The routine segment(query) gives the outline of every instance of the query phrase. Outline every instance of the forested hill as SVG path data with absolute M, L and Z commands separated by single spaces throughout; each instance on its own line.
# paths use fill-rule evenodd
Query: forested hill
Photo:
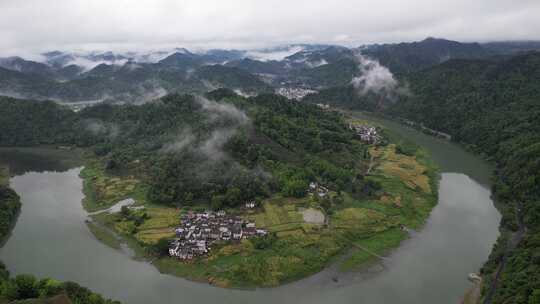
M 411 89 L 414 95 L 403 100 L 391 108 L 390 113 L 424 123 L 429 127 L 453 134 L 455 139 L 466 144 L 476 151 L 484 153 L 497 163 L 496 181 L 494 191 L 497 200 L 502 203 L 503 222 L 502 222 L 503 234 L 483 271 L 487 280 L 484 291 L 496 303 L 540 303 L 540 113 L 540 53 L 530 53 L 502 62 L 456 60 L 425 70 L 410 77 Z M 505 265 L 499 279 L 492 288 L 493 296 L 489 289 L 498 268 L 503 260 Z M 527 231 L 513 251 L 509 240 L 514 234 L 518 241 L 521 232 Z
M 194 204 L 211 201 L 215 209 L 225 205 L 232 206 L 249 199 L 263 198 L 277 192 L 287 196 L 304 196 L 310 181 L 318 181 L 336 190 L 352 190 L 352 186 L 362 188 L 360 181 L 354 183 L 356 169 L 363 164 L 366 147 L 356 140 L 341 116 L 335 113 L 322 111 L 317 106 L 289 101 L 285 98 L 271 94 L 250 98 L 239 97 L 230 90 L 221 89 L 208 94 L 209 99 L 187 95 L 171 95 L 140 106 L 100 105 L 75 113 L 52 102 L 23 101 L 6 98 L 0 99 L 0 125 L 4 126 L 0 140 L 0 145 L 30 145 L 47 144 L 89 146 L 98 158 L 106 164 L 107 170 L 118 173 L 127 172 L 141 176 L 149 186 L 148 196 L 151 201 L 169 204 L 175 203 Z
M 387 67 L 394 73 L 401 74 L 405 74 L 427 68 L 452 59 L 477 59 L 490 57 L 496 54 L 494 50 L 486 48 L 478 43 L 465 43 L 443 39 L 432 38 L 428 38 L 421 41 L 408 43 L 374 45 L 362 50 L 362 53 L 370 57 L 375 58 L 382 64 Z
M 483 269 L 486 280 L 484 294 L 489 295 L 489 286 L 495 286 L 491 303 L 540 303 L 540 112 L 540 53 L 532 52 L 501 61 L 455 59 L 408 75 L 400 80 L 409 84 L 410 95 L 403 96 L 397 101 L 385 103 L 383 112 L 389 115 L 406 118 L 424 124 L 428 127 L 451 134 L 453 138 L 494 161 L 497 165 L 494 193 L 499 202 L 503 217 L 502 227 L 503 233 L 488 262 Z M 336 89 L 324 91 L 319 94 L 310 96 L 307 100 L 366 110 L 382 110 L 374 105 L 373 98 L 357 95 L 351 87 L 343 90 Z M 509 239 L 515 235 L 518 241 L 520 234 L 515 231 L 527 231 L 515 250 L 506 246 Z M 497 284 L 491 285 L 499 265 L 504 260 L 505 264 Z
M 411 75 L 407 79 L 410 85 L 412 96 L 406 96 L 389 108 L 389 113 L 420 121 L 438 130 L 451 133 L 459 140 L 479 147 L 488 154 L 500 158 L 496 153 L 504 153 L 508 146 L 507 141 L 522 138 L 536 138 L 539 134 L 540 121 L 536 120 L 538 114 L 537 110 L 540 106 L 540 53 L 532 53 L 501 62 L 477 60 L 453 60 Z

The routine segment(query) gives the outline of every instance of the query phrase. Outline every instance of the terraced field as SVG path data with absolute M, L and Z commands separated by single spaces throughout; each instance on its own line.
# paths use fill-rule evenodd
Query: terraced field
M 85 197 L 83 201 L 83 206 L 87 211 L 92 212 L 108 208 L 121 200 L 131 197 L 141 204 L 145 202 L 145 187 L 139 180 L 132 177 L 126 177 L 122 178 L 110 176 L 106 174 L 102 164 L 94 160 L 88 160 L 85 167 L 80 174 L 84 181 L 84 189 Z

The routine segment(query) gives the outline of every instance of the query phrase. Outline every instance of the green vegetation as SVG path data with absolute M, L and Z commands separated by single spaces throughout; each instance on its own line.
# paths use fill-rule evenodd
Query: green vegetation
M 158 256 L 152 263 L 162 272 L 184 277 L 197 281 L 208 282 L 221 287 L 241 287 L 274 286 L 301 278 L 320 271 L 338 255 L 352 250 L 352 254 L 343 263 L 342 270 L 353 269 L 378 258 L 375 254 L 382 254 L 398 245 L 407 235 L 400 227 L 420 228 L 436 201 L 436 169 L 427 160 L 423 151 L 416 148 L 412 156 L 397 154 L 395 145 L 372 147 L 369 152 L 374 154 L 375 170 L 366 178 L 375 183 L 382 183 L 375 195 L 329 192 L 327 199 L 311 195 L 298 198 L 276 196 L 262 201 L 260 209 L 240 212 L 235 209 L 228 210 L 254 221 L 257 226 L 271 232 L 267 237 L 244 240 L 239 243 L 222 244 L 214 247 L 209 256 L 186 263 L 166 256 L 167 242 L 164 246 L 161 241 L 173 236 L 173 228 L 178 224 L 179 214 L 192 206 L 179 210 L 146 203 L 144 209 L 134 210 L 126 209 L 114 214 L 101 214 L 93 217 L 129 240 L 136 241 L 135 246 L 147 256 Z M 315 224 L 305 223 L 301 211 L 307 208 L 322 209 L 328 219 L 327 223 Z
M 335 106 L 381 112 L 386 115 L 410 120 L 432 129 L 451 134 L 453 139 L 496 163 L 493 192 L 503 217 L 501 224 L 501 235 L 488 260 L 481 271 L 484 277 L 483 296 L 493 303 L 539 303 L 540 285 L 540 261 L 537 254 L 540 250 L 540 161 L 540 102 L 540 53 L 532 52 L 491 60 L 466 59 L 452 60 L 418 71 L 406 62 L 398 62 L 402 57 L 384 55 L 416 47 L 412 45 L 382 46 L 373 52 L 381 52 L 379 58 L 386 63 L 409 72 L 398 76 L 409 85 L 410 94 L 400 96 L 398 102 L 379 102 L 381 97 L 355 94 L 352 87 L 331 89 L 306 97 L 306 101 L 317 103 L 329 103 Z M 464 57 L 477 58 L 471 53 Z M 473 51 L 477 46 L 471 45 Z
M 488 261 L 481 270 L 484 277 L 483 292 L 484 297 L 491 297 L 492 303 L 539 303 L 535 299 L 540 289 L 540 261 L 535 253 L 540 252 L 540 167 L 539 159 L 540 151 L 540 104 L 537 99 L 540 94 L 540 53 L 530 53 L 502 61 L 454 60 L 412 75 L 408 77 L 414 96 L 408 97 L 389 109 L 389 113 L 423 123 L 428 127 L 451 134 L 455 140 L 495 161 L 497 166 L 493 191 L 503 217 L 501 225 L 502 234 Z M 498 279 L 496 278 L 500 265 L 504 265 Z M 515 240 L 520 241 L 514 250 Z
M 380 238 L 381 246 L 372 248 L 374 252 L 382 252 L 400 243 L 395 231 L 403 227 L 420 228 L 436 201 L 436 171 L 418 147 L 398 148 L 385 142 L 379 146 L 369 145 L 356 140 L 345 117 L 339 113 L 324 111 L 314 105 L 293 102 L 275 95 L 262 95 L 245 99 L 228 90 L 221 89 L 207 94 L 211 100 L 187 95 L 168 95 L 158 102 L 135 106 L 98 105 L 69 115 L 73 126 L 65 131 L 58 129 L 57 138 L 48 133 L 44 134 L 54 144 L 67 144 L 87 147 L 86 165 L 81 174 L 84 180 L 85 209 L 98 210 L 109 207 L 118 201 L 130 197 L 136 200 L 138 209 L 125 208 L 114 214 L 101 213 L 92 216 L 96 223 L 112 230 L 134 248 L 138 257 L 158 258 L 153 262 L 161 271 L 228 287 L 276 286 L 320 271 L 338 255 Z M 167 239 L 174 237 L 174 227 L 178 225 L 180 212 L 203 209 L 223 209 L 255 221 L 258 226 L 270 232 L 268 236 L 215 246 L 209 256 L 187 263 L 166 256 Z M 30 117 L 35 108 L 8 99 L 0 100 L 10 113 Z M 306 209 L 322 213 L 326 219 L 321 223 L 306 223 L 302 211 Z M 331 190 L 324 197 L 308 193 L 310 182 L 315 182 Z M 250 199 L 261 203 L 258 210 L 242 212 L 237 208 Z M 356 253 L 345 268 L 351 268 L 367 260 Z M 8 135 L 27 131 L 13 119 Z M 39 130 L 33 130 L 27 144 L 41 143 Z M 50 117 L 64 111 L 61 107 L 49 103 Z M 110 243 L 114 241 L 92 226 L 96 237 Z M 11 137 L 3 142 L 11 144 Z
M 72 303 L 89 304 L 117 304 L 121 302 L 106 299 L 73 282 L 62 282 L 47 278 L 39 280 L 33 276 L 29 275 L 20 275 L 10 278 L 9 273 L 6 269 L 4 264 L 0 263 L 0 303 L 59 303 L 68 304 Z
M 352 88 L 327 90 L 305 99 L 314 102 L 324 102 L 327 98 L 332 105 L 367 110 L 381 110 L 384 114 L 398 118 L 405 118 L 430 128 L 450 134 L 453 140 L 497 163 L 493 191 L 503 217 L 501 225 L 501 236 L 482 272 L 484 277 L 483 296 L 495 303 L 538 303 L 537 296 L 540 289 L 540 262 L 535 253 L 540 251 L 539 237 L 540 233 L 540 158 L 540 104 L 537 99 L 540 94 L 540 52 L 531 52 L 512 57 L 493 60 L 450 60 L 437 66 L 400 76 L 408 83 L 411 94 L 400 97 L 398 102 L 383 103 L 376 107 L 376 98 L 342 93 L 351 92 Z
M 145 201 L 146 187 L 142 182 L 132 176 L 122 177 L 112 176 L 106 172 L 103 164 L 98 160 L 94 158 L 88 157 L 85 162 L 85 167 L 81 171 L 80 175 L 83 180 L 83 190 L 85 197 L 83 200 L 83 206 L 88 212 L 92 212 L 108 208 L 121 200 L 129 198 L 133 198 L 142 203 Z
M 4 166 L 0 166 L 0 185 L 7 186 L 9 183 L 9 172 L 8 168 Z
M 432 38 L 428 38 L 419 42 L 376 45 L 366 49 L 362 53 L 370 57 L 375 58 L 383 65 L 389 68 L 393 73 L 404 74 L 423 69 L 440 64 L 444 60 L 460 58 L 476 59 L 489 57 L 495 55 L 496 53 L 480 44 L 476 43 L 464 43 L 442 39 Z
M 0 163 L 0 246 L 5 242 L 11 230 L 14 225 L 21 206 L 20 199 L 18 195 L 9 187 L 9 172 L 8 168 L 3 166 Z
M 119 239 L 107 229 L 98 225 L 92 222 L 88 222 L 87 225 L 92 234 L 100 241 L 106 245 L 114 249 L 120 249 L 121 247 L 121 243 Z
M 352 255 L 342 262 L 341 268 L 344 270 L 353 269 L 377 258 L 374 254 L 380 255 L 384 255 L 387 250 L 397 247 L 402 240 L 406 239 L 407 233 L 399 229 L 391 229 L 366 239 L 355 242 L 353 246 L 358 246 L 357 249 Z
M 208 204 L 212 202 L 214 208 L 231 207 L 247 200 L 269 197 L 272 193 L 281 192 L 287 196 L 303 196 L 309 182 L 315 180 L 328 185 L 335 190 L 349 190 L 355 177 L 353 168 L 361 162 L 367 147 L 354 140 L 342 117 L 335 113 L 325 112 L 314 106 L 290 102 L 282 97 L 267 95 L 246 99 L 226 90 L 219 90 L 208 95 L 218 102 L 187 95 L 168 95 L 159 102 L 135 106 L 116 106 L 103 104 L 74 113 L 52 103 L 40 103 L 35 108 L 32 102 L 21 102 L 7 98 L 0 99 L 2 125 L 8 126 L 0 139 L 1 145 L 31 145 L 47 143 L 90 147 L 94 155 L 82 174 L 97 179 L 93 189 L 87 182 L 85 188 L 88 198 L 84 205 L 90 210 L 107 207 L 125 194 L 132 195 L 127 188 L 135 186 L 137 179 L 149 186 L 146 199 L 153 202 L 176 206 Z M 134 176 L 133 183 L 112 185 L 109 178 L 130 176 Z M 26 121 L 22 117 L 36 117 L 36 126 Z M 53 123 L 60 116 L 63 124 Z

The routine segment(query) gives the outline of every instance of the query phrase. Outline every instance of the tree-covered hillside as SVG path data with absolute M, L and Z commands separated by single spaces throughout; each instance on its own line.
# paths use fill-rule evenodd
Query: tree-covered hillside
M 494 192 L 503 213 L 503 234 L 483 271 L 487 280 L 485 287 L 486 294 L 491 298 L 490 284 L 495 284 L 492 303 L 540 303 L 540 260 L 538 254 L 540 248 L 540 53 L 528 53 L 502 62 L 454 60 L 416 74 L 409 78 L 413 95 L 404 99 L 391 108 L 390 113 L 424 123 L 429 127 L 452 134 L 456 140 L 464 143 L 472 149 L 484 154 L 497 163 L 496 180 Z M 504 266 L 498 280 L 494 279 L 502 262 Z
M 485 58 L 495 55 L 496 52 L 486 48 L 477 43 L 463 43 L 449 40 L 433 38 L 428 38 L 421 41 L 408 43 L 388 44 L 369 46 L 361 52 L 370 57 L 375 58 L 380 61 L 383 65 L 388 67 L 392 72 L 400 74 L 405 74 L 433 66 L 451 59 L 476 59 Z
M 540 248 L 540 52 L 531 52 L 506 59 L 487 60 L 483 59 L 456 59 L 399 77 L 401 84 L 406 84 L 408 90 L 407 94 L 397 94 L 398 98 L 389 99 L 384 96 L 361 94 L 351 86 L 331 88 L 305 97 L 304 101 L 312 103 L 323 103 L 342 108 L 382 112 L 386 115 L 408 119 L 436 130 L 451 134 L 453 139 L 482 154 L 497 164 L 495 184 L 493 189 L 503 215 L 502 228 L 503 233 L 489 260 L 482 270 L 486 279 L 484 286 L 485 297 L 492 298 L 492 303 L 539 303 L 540 287 L 540 261 L 537 254 Z M 505 264 L 496 281 L 498 266 Z
M 211 201 L 216 209 L 224 205 L 233 206 L 246 200 L 266 197 L 275 192 L 280 192 L 287 196 L 304 196 L 310 181 L 318 180 L 336 190 L 352 189 L 355 176 L 353 168 L 362 162 L 367 147 L 353 140 L 353 135 L 340 115 L 326 112 L 313 105 L 292 102 L 275 95 L 263 95 L 246 99 L 228 90 L 218 90 L 208 95 L 215 100 L 187 95 L 169 95 L 158 101 L 138 106 L 99 105 L 74 113 L 52 102 L 33 102 L 4 98 L 0 100 L 0 123 L 5 126 L 0 139 L 0 145 L 32 145 L 45 144 L 90 146 L 109 171 L 118 173 L 129 172 L 143 176 L 150 188 L 148 195 L 151 200 L 168 204 L 194 204 Z

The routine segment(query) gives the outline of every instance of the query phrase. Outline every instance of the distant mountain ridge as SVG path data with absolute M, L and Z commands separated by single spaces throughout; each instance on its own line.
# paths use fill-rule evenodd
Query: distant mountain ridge
M 186 93 L 203 93 L 220 87 L 227 88 L 250 94 L 273 91 L 283 87 L 313 90 L 322 90 L 350 85 L 352 78 L 362 73 L 357 61 L 356 53 L 375 59 L 399 76 L 433 66 L 450 59 L 479 59 L 497 56 L 507 56 L 531 48 L 540 47 L 540 43 L 518 43 L 506 42 L 482 44 L 476 43 L 463 43 L 442 39 L 428 38 L 419 42 L 392 44 L 370 45 L 354 49 L 332 45 L 295 44 L 257 50 L 228 50 L 214 49 L 206 51 L 193 52 L 184 48 L 143 52 L 70 52 L 54 51 L 43 53 L 41 61 L 32 61 L 17 57 L 0 58 L 0 94 L 24 98 L 58 100 L 68 102 L 96 100 L 107 100 L 125 102 L 139 102 L 167 93 L 181 92 Z
M 449 40 L 433 38 L 430 37 L 419 42 L 393 44 L 373 45 L 369 46 L 362 50 L 362 53 L 379 60 L 381 64 L 388 67 L 395 73 L 408 73 L 438 64 L 451 59 L 474 59 L 485 58 L 495 55 L 495 52 L 482 46 L 480 43 L 463 43 Z

